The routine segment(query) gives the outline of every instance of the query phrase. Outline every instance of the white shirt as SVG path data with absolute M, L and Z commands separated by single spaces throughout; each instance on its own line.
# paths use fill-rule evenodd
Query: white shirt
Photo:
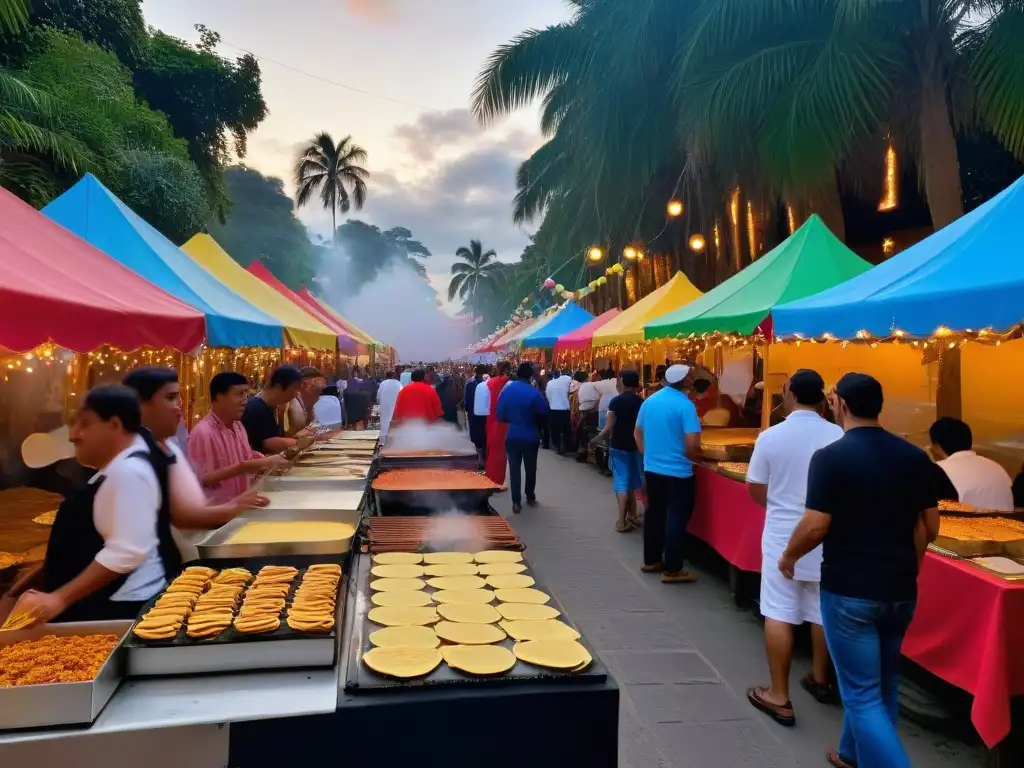
M 958 452 L 937 463 L 946 473 L 958 493 L 960 502 L 982 509 L 988 509 L 1002 511 L 1012 511 L 1014 507 L 1012 489 L 1012 480 L 1004 468 L 996 462 L 980 455 L 971 450 Z
M 168 472 L 169 495 L 172 507 L 188 506 L 193 507 L 204 507 L 208 504 L 201 482 L 192 467 L 186 455 L 172 437 L 165 445 L 175 458 L 175 463 L 170 466 Z M 198 559 L 197 542 L 208 534 L 208 530 L 179 529 L 172 526 L 172 535 L 184 561 L 188 562 Z
M 411 383 L 411 379 L 412 371 L 403 371 L 400 375 L 399 381 L 401 388 Z
M 343 420 L 342 413 L 342 406 L 338 397 L 327 395 L 321 395 L 314 405 L 313 412 L 315 421 L 319 424 L 329 426 L 340 424 Z
M 382 439 L 386 437 L 393 415 L 398 396 L 403 386 L 400 382 L 394 379 L 386 379 L 379 385 L 377 395 L 377 400 L 380 407 L 380 427 Z
M 589 411 L 597 408 L 601 399 L 601 394 L 595 382 L 588 381 L 581 384 L 579 391 L 579 411 Z
M 556 379 L 549 380 L 545 391 L 549 404 L 550 410 L 565 411 L 569 410 L 569 386 L 572 380 L 569 376 L 563 374 Z
M 607 412 L 611 400 L 618 394 L 618 388 L 616 379 L 600 380 L 594 384 L 600 396 L 599 407 L 599 412 Z
M 486 380 L 478 384 L 474 392 L 473 415 L 478 416 L 488 416 L 490 412 L 491 398 L 489 389 Z
M 775 568 L 788 543 L 792 533 L 805 511 L 809 465 L 814 452 L 842 438 L 843 430 L 811 411 L 793 411 L 782 423 L 763 431 L 757 439 L 747 473 L 747 482 L 767 485 L 767 499 L 766 518 L 762 539 L 763 569 Z M 798 561 L 795 567 L 795 579 L 799 581 L 820 582 L 821 550 L 820 545 Z
M 157 517 L 161 502 L 159 483 L 151 464 L 140 458 L 128 458 L 133 452 L 148 451 L 144 438 L 138 435 L 132 445 L 120 453 L 90 479 L 91 484 L 105 478 L 96 493 L 93 508 L 93 519 L 96 529 L 104 539 L 104 547 L 95 557 L 96 562 L 115 573 L 129 574 L 126 581 L 110 599 L 116 601 L 146 601 L 166 585 L 163 565 L 158 552 Z

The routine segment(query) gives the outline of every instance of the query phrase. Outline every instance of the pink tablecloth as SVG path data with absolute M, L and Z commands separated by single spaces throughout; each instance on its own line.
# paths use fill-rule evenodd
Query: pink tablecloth
M 918 607 L 903 646 L 903 654 L 940 678 L 974 695 L 972 722 L 987 745 L 993 747 L 1006 737 L 1010 729 L 1010 697 L 1024 695 L 1024 582 L 1006 582 L 965 563 L 928 552 L 919 577 Z M 730 563 L 744 571 L 761 572 L 760 542 L 765 512 L 750 500 L 743 483 L 697 467 L 697 502 L 688 531 L 709 544 Z

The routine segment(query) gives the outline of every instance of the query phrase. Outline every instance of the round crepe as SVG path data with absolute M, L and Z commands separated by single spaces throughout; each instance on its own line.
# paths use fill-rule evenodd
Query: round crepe
M 375 607 L 368 612 L 367 617 L 371 622 L 385 626 L 401 626 L 426 625 L 435 623 L 439 617 L 434 607 Z
M 488 550 L 475 553 L 473 556 L 474 561 L 481 564 L 490 563 L 517 563 L 522 561 L 523 557 L 521 552 L 510 551 L 506 550 Z
M 591 662 L 592 658 L 586 648 L 578 642 L 570 640 L 534 640 L 514 643 L 512 651 L 518 659 L 540 667 L 565 670 L 574 670 L 582 668 Z
M 371 570 L 371 576 L 383 578 L 416 578 L 424 575 L 424 570 L 421 565 L 411 564 L 386 564 L 382 565 L 375 565 Z
M 435 553 L 425 553 L 423 557 L 426 564 L 449 564 L 456 563 L 471 564 L 473 561 L 473 554 L 462 552 L 437 552 Z
M 494 599 L 496 593 L 490 590 L 478 589 L 472 590 L 446 590 L 437 592 L 432 595 L 433 599 L 439 603 L 470 605 L 490 604 Z
M 432 628 L 424 626 L 393 626 L 371 632 L 369 636 L 370 643 L 377 647 L 393 647 L 397 646 L 431 648 L 437 648 L 440 644 L 440 639 Z
M 446 621 L 459 623 L 482 624 L 492 624 L 501 621 L 501 615 L 492 605 L 486 604 L 477 605 L 457 604 L 442 604 L 437 606 L 437 612 Z
M 437 650 L 432 648 L 410 647 L 376 647 L 363 654 L 362 658 L 364 663 L 371 669 L 381 674 L 402 679 L 407 679 L 426 675 L 433 671 L 443 660 L 442 654 Z
M 431 606 L 433 603 L 432 598 L 426 592 L 420 591 L 392 591 L 388 592 L 374 592 L 371 596 L 371 601 L 375 606 L 390 607 L 420 607 Z
M 538 590 L 530 588 L 513 588 L 511 589 L 502 589 L 496 590 L 494 594 L 501 603 L 508 603 L 546 604 L 550 600 L 550 596 Z
M 558 610 L 551 606 L 540 604 L 518 603 L 501 603 L 496 606 L 496 610 L 504 619 L 509 621 L 532 620 L 548 620 L 557 618 L 560 614 Z
M 399 564 L 419 564 L 423 562 L 423 557 L 420 553 L 402 552 L 393 552 L 391 553 L 381 553 L 373 555 L 372 562 L 376 565 Z
M 478 573 L 483 576 L 518 574 L 527 570 L 527 567 L 521 563 L 485 563 L 477 566 Z
M 501 646 L 487 645 L 468 646 L 464 645 L 445 646 L 442 650 L 442 655 L 450 667 L 474 675 L 494 675 L 504 673 L 512 669 L 516 662 L 516 657 L 508 649 Z
M 464 576 L 452 576 L 431 578 L 427 580 L 427 585 L 437 590 L 470 590 L 481 589 L 485 587 L 486 583 L 484 579 L 478 576 L 470 575 Z
M 430 577 L 438 577 L 457 576 L 476 575 L 478 572 L 478 568 L 475 564 L 467 563 L 445 563 L 441 564 L 432 564 L 424 567 L 425 574 Z
M 515 621 L 502 621 L 499 626 L 510 636 L 517 641 L 542 640 L 579 640 L 581 634 L 568 625 L 558 620 L 519 620 Z
M 491 575 L 486 578 L 487 585 L 496 589 L 509 589 L 528 588 L 534 586 L 535 580 L 530 576 L 522 574 L 507 574 L 505 575 Z
M 435 625 L 434 630 L 438 637 L 447 642 L 464 645 L 483 645 L 501 642 L 507 638 L 506 632 L 494 624 L 472 623 L 459 623 L 443 621 Z
M 421 579 L 415 578 L 383 578 L 374 580 L 370 584 L 371 589 L 375 591 L 417 591 L 425 588 L 426 582 Z

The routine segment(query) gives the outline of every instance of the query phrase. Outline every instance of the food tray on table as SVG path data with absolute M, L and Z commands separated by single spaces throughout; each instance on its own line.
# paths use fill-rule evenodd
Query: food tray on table
M 933 544 L 938 548 L 962 557 L 1003 556 L 1012 558 L 1024 556 L 1024 523 L 1002 517 L 987 517 L 975 515 L 959 516 L 943 515 L 940 520 L 940 531 Z
M 206 559 L 231 559 L 295 555 L 318 556 L 340 556 L 349 552 L 360 521 L 361 511 L 323 511 L 311 510 L 277 511 L 249 510 L 196 543 L 199 556 Z M 256 523 L 343 523 L 352 530 L 336 539 L 316 540 L 282 540 L 263 542 L 231 541 L 246 525 Z
M 1024 581 L 1024 564 L 1020 560 L 998 556 L 996 557 L 981 557 L 967 560 L 973 565 L 1003 580 L 1013 582 Z
M 367 551 L 371 553 L 423 551 L 428 549 L 458 550 L 472 546 L 482 549 L 507 549 L 521 551 L 525 547 L 520 537 L 504 518 L 498 515 L 460 515 L 429 518 L 418 516 L 366 517 L 364 524 L 364 539 Z
M 285 475 L 281 476 L 264 478 L 256 489 L 259 493 L 266 493 L 276 491 L 295 491 L 299 490 L 322 491 L 356 491 L 361 490 L 365 494 L 367 483 L 367 476 L 339 476 L 331 477 L 298 475 L 294 476 Z
M 375 497 L 377 513 L 383 516 L 386 511 L 396 514 L 443 512 L 454 510 L 472 512 L 485 508 L 491 495 L 504 489 L 479 472 L 461 469 L 421 467 L 385 470 L 374 478 L 371 485 Z
M 548 683 L 568 683 L 591 684 L 602 683 L 607 680 L 607 671 L 594 650 L 581 635 L 579 641 L 592 658 L 591 664 L 579 671 L 550 669 L 533 665 L 518 659 L 510 670 L 499 675 L 476 676 L 456 670 L 443 661 L 428 675 L 411 679 L 392 678 L 369 669 L 362 661 L 362 655 L 373 647 L 369 639 L 370 632 L 385 628 L 370 621 L 367 615 L 374 606 L 371 601 L 371 556 L 360 557 L 353 574 L 354 586 L 352 624 L 347 651 L 347 667 L 345 690 L 349 694 L 370 693 L 375 691 L 428 689 L 445 686 L 494 686 Z M 551 593 L 536 577 L 530 564 L 524 560 L 525 571 L 521 572 L 535 579 L 534 587 L 552 597 L 546 604 L 558 610 L 560 621 L 579 631 Z M 509 637 L 494 645 L 511 650 L 516 641 Z M 438 591 L 428 586 L 424 591 L 431 595 Z
M 753 428 L 708 428 L 701 432 L 700 441 L 701 452 L 704 457 L 711 460 L 726 462 L 747 462 L 751 457 L 758 430 Z
M 702 463 L 702 466 L 716 473 L 734 480 L 745 481 L 749 467 L 749 463 L 744 462 L 726 461 L 709 461 Z
M 102 621 L 49 624 L 27 629 L 0 632 L 0 649 L 22 641 L 33 641 L 52 635 L 59 637 L 109 635 L 116 637 L 111 651 L 99 668 L 93 679 L 79 682 L 58 682 L 23 685 L 5 685 L 0 681 L 0 730 L 88 724 L 93 722 L 113 695 L 124 676 L 125 660 L 124 646 L 132 621 Z
M 127 655 L 127 673 L 129 677 L 171 676 L 189 674 L 216 674 L 239 671 L 290 668 L 330 667 L 335 663 L 339 628 L 343 619 L 349 578 L 348 569 L 349 558 L 317 558 L 316 563 L 341 565 L 342 573 L 336 597 L 335 624 L 328 632 L 301 632 L 288 627 L 285 611 L 280 616 L 280 627 L 272 632 L 257 634 L 241 633 L 230 626 L 214 637 L 207 639 L 189 638 L 184 624 L 173 638 L 166 640 L 145 640 L 129 632 L 124 644 Z M 295 592 L 311 564 L 309 558 L 276 557 L 232 560 L 201 560 L 188 563 L 185 567 L 203 566 L 218 570 L 234 567 L 247 568 L 254 576 L 264 566 L 292 566 L 298 570 L 286 598 L 286 611 L 290 606 Z M 145 615 L 161 596 L 163 591 L 142 608 L 136 621 L 128 624 L 132 627 Z
M 314 490 L 300 489 L 275 490 L 264 493 L 269 502 L 267 506 L 262 509 L 268 512 L 312 511 L 345 513 L 359 510 L 362 506 L 365 494 L 365 482 L 358 482 L 342 491 L 331 489 Z

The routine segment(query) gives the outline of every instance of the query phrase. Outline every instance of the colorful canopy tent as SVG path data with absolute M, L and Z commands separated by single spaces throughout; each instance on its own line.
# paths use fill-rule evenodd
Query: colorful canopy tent
M 253 306 L 197 265 L 168 240 L 118 199 L 93 174 L 86 174 L 77 184 L 43 209 L 46 216 L 85 240 L 142 278 L 206 315 L 206 344 L 219 347 L 280 347 L 282 342 L 282 324 Z
M 774 249 L 720 285 L 682 308 L 651 321 L 644 328 L 645 339 L 656 339 L 682 335 L 714 333 L 752 334 L 778 305 L 814 294 L 862 274 L 870 269 L 871 265 L 856 255 L 837 239 L 817 215 L 812 215 L 797 231 Z
M 286 341 L 290 346 L 311 349 L 336 349 L 338 339 L 335 333 L 239 265 L 210 235 L 203 233 L 193 236 L 181 249 L 202 267 L 241 296 L 279 321 L 284 326 Z
M 812 296 L 780 306 L 773 314 L 776 335 L 818 337 L 830 334 L 843 339 L 853 338 L 863 329 L 875 337 L 887 337 L 897 330 L 909 336 L 928 337 L 941 327 L 954 331 L 990 329 L 1002 333 L 1024 320 L 1021 298 L 1024 293 L 1024 262 L 1021 258 L 1020 229 L 1024 214 L 1024 176 L 983 205 L 863 275 Z
M 311 294 L 307 288 L 303 287 L 296 293 L 305 303 L 323 312 L 332 317 L 345 328 L 350 336 L 357 341 L 364 344 L 381 347 L 387 346 L 373 337 L 340 314 L 329 305 L 321 301 Z
M 476 351 L 481 353 L 488 352 L 494 352 L 502 350 L 511 345 L 516 338 L 522 334 L 527 333 L 542 319 L 549 319 L 536 317 L 526 319 L 521 323 L 510 328 L 493 340 L 487 345 L 480 348 Z
M 649 322 L 670 312 L 680 308 L 699 298 L 702 294 L 682 272 L 677 272 L 669 281 L 639 301 L 594 333 L 591 344 L 594 348 L 616 344 L 640 343 L 644 341 L 644 325 Z
M 48 341 L 75 352 L 89 352 L 107 344 L 130 351 L 145 346 L 190 352 L 203 342 L 205 331 L 204 315 L 148 282 L 75 235 L 50 220 L 6 190 L 0 189 L 0 346 L 12 351 L 28 351 Z
M 559 337 L 554 346 L 556 352 L 572 350 L 590 350 L 592 343 L 592 338 L 595 333 L 622 313 L 619 309 L 613 307 L 579 328 Z
M 592 314 L 570 301 L 542 328 L 536 329 L 528 336 L 522 339 L 522 346 L 526 348 L 553 348 L 559 337 L 582 327 L 594 319 Z

